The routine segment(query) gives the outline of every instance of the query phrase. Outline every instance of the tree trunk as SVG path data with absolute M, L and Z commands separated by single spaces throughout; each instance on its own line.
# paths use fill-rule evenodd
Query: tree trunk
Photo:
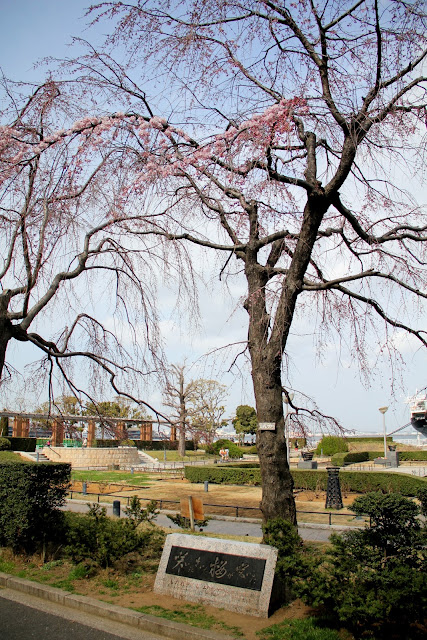
M 259 423 L 274 423 L 275 427 L 274 431 L 259 429 L 257 436 L 257 448 L 260 461 L 262 485 L 262 493 L 261 510 L 265 522 L 276 517 L 280 517 L 296 525 L 296 509 L 293 494 L 293 481 L 288 464 L 285 435 L 280 367 L 279 361 L 271 366 L 266 366 L 265 358 L 261 363 L 256 361 L 262 359 L 253 353 L 252 364 L 252 375 Z
M 9 342 L 12 337 L 12 324 L 9 319 L 0 317 L 0 380 L 2 380 L 6 354 L 7 347 Z
M 186 413 L 186 409 L 184 387 L 184 376 L 183 371 L 180 371 L 179 382 L 179 397 L 180 401 L 179 424 L 179 431 L 178 452 L 181 457 L 185 457 L 185 443 Z

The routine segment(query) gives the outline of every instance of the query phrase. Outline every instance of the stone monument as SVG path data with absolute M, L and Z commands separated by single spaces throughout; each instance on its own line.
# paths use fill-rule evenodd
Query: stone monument
M 167 536 L 165 545 L 155 581 L 154 592 L 193 602 L 206 603 L 216 607 L 260 617 L 268 617 L 272 593 L 277 553 L 276 549 L 267 545 L 192 536 L 186 534 L 174 533 Z

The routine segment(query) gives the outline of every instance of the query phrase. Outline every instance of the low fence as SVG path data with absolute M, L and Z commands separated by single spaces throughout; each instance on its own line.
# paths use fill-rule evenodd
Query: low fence
M 229 510 L 229 515 L 236 518 L 249 517 L 260 520 L 262 519 L 262 514 L 259 507 L 254 507 L 243 505 L 229 505 L 203 502 L 204 507 L 209 507 L 212 509 L 207 511 L 207 515 L 224 515 L 214 511 L 219 511 Z M 323 512 L 297 509 L 297 515 L 310 515 L 324 518 L 329 526 L 333 524 L 339 524 L 340 518 L 344 518 L 356 520 L 359 522 L 369 522 L 369 517 L 352 516 L 352 514 L 327 511 Z M 99 504 L 102 498 L 109 497 L 116 500 L 120 497 L 120 502 L 125 502 L 128 507 L 133 496 L 117 496 L 119 492 L 107 493 L 86 492 L 73 490 L 68 493 L 71 500 L 75 494 L 85 497 L 90 496 L 95 496 Z M 174 500 L 158 498 L 151 498 L 145 495 L 142 499 L 140 496 L 141 503 L 146 504 L 150 502 L 156 502 L 157 508 L 162 509 L 180 511 L 180 500 Z M 150 487 L 126 487 L 127 492 L 139 491 Z M 302 522 L 306 520 L 299 519 Z

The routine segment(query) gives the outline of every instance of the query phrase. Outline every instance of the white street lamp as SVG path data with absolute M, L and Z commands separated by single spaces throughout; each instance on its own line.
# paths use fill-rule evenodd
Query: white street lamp
M 387 456 L 387 449 L 386 432 L 385 413 L 387 412 L 388 408 L 388 406 L 383 407 L 379 408 L 379 410 L 383 417 L 383 424 L 384 444 L 384 457 L 386 460 Z
M 289 402 L 293 402 L 292 401 L 294 397 L 294 393 L 291 392 L 287 394 L 283 394 L 283 401 L 286 406 L 286 412 L 284 417 L 285 435 L 287 451 L 287 458 L 288 466 L 290 466 L 290 458 L 289 435 Z

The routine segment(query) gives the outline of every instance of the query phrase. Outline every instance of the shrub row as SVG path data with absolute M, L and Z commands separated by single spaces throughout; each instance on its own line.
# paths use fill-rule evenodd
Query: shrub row
M 427 461 L 427 451 L 399 451 L 399 460 L 404 461 Z
M 415 496 L 419 489 L 427 486 L 427 479 L 400 474 L 380 472 L 356 472 L 346 471 L 340 475 L 341 487 L 343 491 L 363 493 L 374 491 L 379 491 L 383 493 L 398 492 L 405 496 Z M 208 481 L 214 484 L 236 484 L 261 485 L 261 474 L 259 468 L 235 467 L 236 466 L 219 466 L 185 467 L 185 475 L 188 480 L 195 483 Z M 327 484 L 327 470 L 313 470 L 295 469 L 292 473 L 295 488 L 309 490 L 326 490 Z
M 337 453 L 331 457 L 331 463 L 337 466 L 343 466 L 347 464 L 357 463 L 367 461 L 372 461 L 379 457 L 383 457 L 384 451 L 371 451 L 369 452 Z M 403 462 L 406 461 L 427 461 L 427 451 L 399 451 L 399 460 Z
M 11 444 L 11 450 L 14 451 L 35 452 L 36 448 L 36 444 L 37 440 L 36 438 L 12 437 L 7 437 Z
M 346 437 L 346 440 L 350 442 L 379 442 L 383 443 L 385 441 L 384 440 L 383 436 L 375 437 L 364 437 L 348 436 L 350 437 Z M 393 437 L 391 436 L 387 436 L 386 438 L 387 442 L 392 443 L 393 441 Z

